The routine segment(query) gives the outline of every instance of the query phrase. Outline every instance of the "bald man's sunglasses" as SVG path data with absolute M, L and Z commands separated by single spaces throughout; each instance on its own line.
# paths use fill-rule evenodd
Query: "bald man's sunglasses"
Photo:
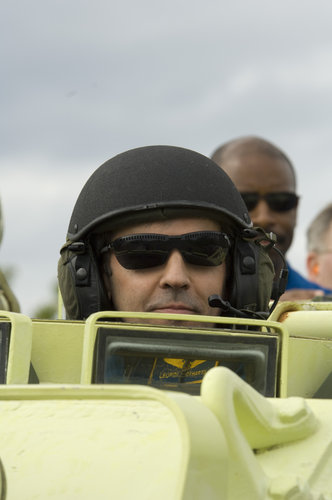
M 246 205 L 249 212 L 255 209 L 261 199 L 262 199 L 266 202 L 270 209 L 276 212 L 285 212 L 292 209 L 296 208 L 298 204 L 299 198 L 296 194 L 288 192 L 273 192 L 262 195 L 257 192 L 241 192 L 241 195 Z
M 147 233 L 130 235 L 118 238 L 102 249 L 101 254 L 111 250 L 115 255 L 118 261 L 124 268 L 133 270 L 153 268 L 165 264 L 171 252 L 176 249 L 180 252 L 185 262 L 197 266 L 218 266 L 224 262 L 230 246 L 230 241 L 228 237 L 225 233 L 210 231 L 202 231 L 173 236 L 163 234 Z

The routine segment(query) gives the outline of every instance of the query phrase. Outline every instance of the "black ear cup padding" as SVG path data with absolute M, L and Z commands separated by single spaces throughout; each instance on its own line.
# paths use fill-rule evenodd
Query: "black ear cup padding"
M 100 310 L 100 304 L 99 281 L 94 264 L 87 252 L 86 254 L 80 255 L 71 260 L 73 276 L 75 282 L 75 286 L 80 312 L 80 316 L 84 319 L 94 312 Z
M 240 309 L 244 308 L 253 310 L 256 310 L 255 291 L 257 288 L 256 261 L 256 257 L 254 252 L 249 243 L 242 240 L 243 239 L 238 238 L 235 243 L 233 259 L 233 284 L 230 297 L 230 302 L 235 308 Z
M 61 251 L 61 256 L 58 265 L 58 280 L 61 293 L 66 311 L 67 319 L 81 320 L 86 318 L 92 313 L 111 308 L 99 270 L 93 250 L 89 244 L 80 248 L 79 254 L 72 250 L 69 245 L 64 245 Z
M 232 306 L 238 309 L 248 309 L 254 311 L 267 311 L 272 292 L 272 285 L 274 274 L 274 268 L 266 250 L 261 245 L 240 238 L 236 238 L 234 246 L 233 265 L 233 278 L 231 281 L 231 287 L 230 302 Z

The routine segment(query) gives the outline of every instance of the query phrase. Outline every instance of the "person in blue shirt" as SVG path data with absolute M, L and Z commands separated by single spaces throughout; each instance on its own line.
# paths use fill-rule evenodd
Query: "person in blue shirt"
M 231 178 L 243 197 L 254 225 L 262 227 L 268 232 L 274 232 L 277 237 L 277 246 L 287 259 L 287 252 L 292 242 L 297 219 L 297 212 L 299 197 L 296 192 L 296 175 L 292 163 L 286 154 L 272 143 L 259 137 L 247 136 L 234 139 L 222 145 L 215 150 L 211 157 Z M 326 290 L 317 283 L 311 282 L 298 272 L 287 262 L 289 273 L 286 291 L 279 300 L 306 300 L 324 294 Z

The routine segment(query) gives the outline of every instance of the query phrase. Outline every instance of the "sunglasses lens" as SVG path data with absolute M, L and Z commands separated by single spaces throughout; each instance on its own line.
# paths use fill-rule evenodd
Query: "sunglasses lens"
M 191 264 L 201 266 L 217 266 L 223 263 L 226 257 L 229 247 L 229 239 L 222 233 L 214 233 L 208 236 L 206 235 L 209 233 L 196 233 L 196 235 L 192 234 L 191 239 L 187 238 L 183 240 L 180 250 L 185 260 Z
M 217 266 L 223 263 L 225 259 L 227 254 L 227 250 L 222 249 L 219 247 L 213 247 L 215 248 L 210 247 L 210 249 L 204 249 L 200 251 L 190 252 L 185 251 L 181 252 L 184 258 L 188 263 L 199 266 Z
M 119 238 L 113 242 L 113 249 L 119 263 L 126 269 L 142 269 L 159 266 L 166 262 L 168 255 L 168 250 L 162 247 L 164 242 L 161 240 L 153 240 L 146 235 L 135 235 L 126 237 Z
M 255 209 L 260 199 L 265 200 L 268 205 L 270 209 L 276 212 L 284 212 L 292 209 L 297 207 L 298 201 L 298 197 L 296 194 L 287 192 L 278 192 L 268 193 L 264 195 L 254 192 L 247 192 L 245 193 L 240 193 L 243 199 L 249 212 Z
M 149 252 L 133 252 L 129 251 L 121 254 L 116 254 L 117 259 L 122 266 L 127 269 L 143 269 L 160 266 L 166 262 L 168 256 L 167 252 L 163 253 Z
M 252 211 L 256 206 L 259 200 L 259 194 L 254 192 L 250 192 L 246 193 L 241 193 L 241 195 L 246 206 L 248 211 Z
M 266 195 L 266 200 L 271 209 L 278 212 L 284 212 L 296 208 L 298 201 L 298 196 L 293 193 L 286 193 L 279 192 L 281 193 L 270 193 Z
M 135 235 L 118 238 L 112 243 L 112 247 L 119 263 L 126 269 L 145 269 L 159 266 L 165 263 L 173 249 L 179 250 L 185 261 L 191 264 L 201 266 L 218 266 L 225 260 L 229 246 L 229 241 L 227 236 L 222 233 L 212 232 L 201 232 L 178 236 L 173 236 L 150 234 Z

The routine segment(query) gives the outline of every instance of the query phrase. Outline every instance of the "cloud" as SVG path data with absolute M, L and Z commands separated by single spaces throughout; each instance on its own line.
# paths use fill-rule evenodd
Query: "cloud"
M 80 189 L 93 170 L 110 157 L 124 150 L 147 144 L 172 144 L 191 148 L 208 155 L 222 142 L 240 135 L 257 134 L 281 146 L 293 160 L 298 173 L 301 202 L 297 235 L 291 251 L 297 264 L 304 261 L 303 234 L 311 216 L 331 200 L 330 129 L 332 98 L 330 94 L 332 75 L 331 63 L 332 39 L 330 24 L 332 5 L 324 0 L 310 1 L 267 2 L 263 0 L 242 1 L 187 0 L 162 3 L 151 0 L 56 0 L 32 0 L 28 3 L 4 0 L 0 8 L 3 41 L 0 51 L 2 68 L 1 173 L 0 191 L 5 219 L 5 231 L 0 253 L 2 263 L 15 265 L 18 269 L 16 280 L 17 292 L 26 312 L 42 299 L 55 275 L 59 249 L 64 240 L 72 208 Z

